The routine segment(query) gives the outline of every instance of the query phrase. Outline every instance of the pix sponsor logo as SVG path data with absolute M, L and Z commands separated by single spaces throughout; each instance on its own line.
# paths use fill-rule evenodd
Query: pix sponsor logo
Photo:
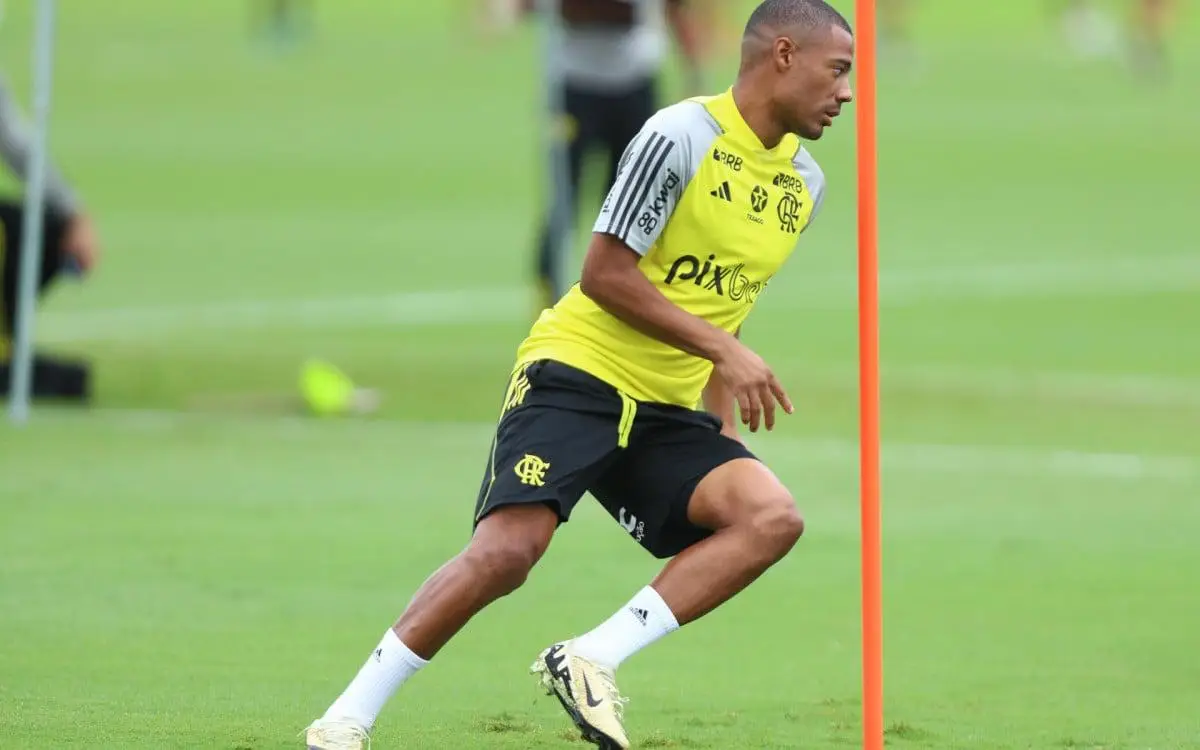
M 752 280 L 744 274 L 745 263 L 740 263 L 727 267 L 718 263 L 715 255 L 710 255 L 704 260 L 692 255 L 683 255 L 676 259 L 671 265 L 665 278 L 665 284 L 671 285 L 677 282 L 692 281 L 694 285 L 728 298 L 734 301 L 752 305 L 767 282 Z

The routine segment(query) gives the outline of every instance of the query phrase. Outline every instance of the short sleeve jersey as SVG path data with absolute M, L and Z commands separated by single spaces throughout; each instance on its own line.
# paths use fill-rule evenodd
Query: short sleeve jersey
M 766 148 L 742 118 L 730 89 L 721 95 L 686 100 L 656 112 L 629 145 L 593 229 L 614 236 L 641 256 L 637 267 L 670 302 L 731 333 L 740 328 L 767 285 L 795 249 L 798 239 L 822 205 L 825 188 L 824 174 L 795 135 L 787 135 L 773 148 Z M 576 284 L 551 308 L 543 312 L 518 350 L 518 364 L 540 359 L 555 359 L 589 373 L 637 400 L 697 408 L 713 364 L 640 332 L 596 304 Z

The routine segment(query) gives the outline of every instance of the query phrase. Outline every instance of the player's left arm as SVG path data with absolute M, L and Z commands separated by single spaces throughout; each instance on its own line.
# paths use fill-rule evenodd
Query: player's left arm
M 725 436 L 743 443 L 742 438 L 738 431 L 735 410 L 735 400 L 733 392 L 714 368 L 702 393 L 702 399 L 705 410 L 720 419 L 722 423 L 721 432 Z M 741 327 L 734 334 L 740 339 Z

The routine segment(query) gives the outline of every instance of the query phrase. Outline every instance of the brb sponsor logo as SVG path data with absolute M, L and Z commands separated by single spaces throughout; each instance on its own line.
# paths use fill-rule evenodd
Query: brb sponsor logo
M 752 280 L 744 274 L 744 263 L 726 267 L 716 261 L 716 255 L 710 255 L 704 260 L 692 255 L 683 255 L 672 263 L 665 278 L 666 285 L 689 281 L 698 286 L 734 301 L 752 305 L 767 282 Z
M 725 166 L 729 167 L 732 171 L 737 172 L 741 171 L 743 164 L 743 158 L 735 154 L 724 151 L 718 148 L 714 148 L 712 154 L 713 160 Z
M 680 176 L 673 170 L 667 168 L 665 177 L 661 182 L 657 192 L 652 198 L 639 218 L 638 225 L 646 235 L 651 235 L 663 219 L 669 198 L 673 192 L 680 184 Z
M 771 183 L 775 186 L 779 187 L 786 191 L 801 192 L 804 187 L 804 181 L 797 176 L 780 172 L 776 175 Z

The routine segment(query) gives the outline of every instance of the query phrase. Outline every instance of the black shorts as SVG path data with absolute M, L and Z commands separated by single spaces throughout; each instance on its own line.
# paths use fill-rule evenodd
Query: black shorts
M 25 225 L 23 205 L 16 199 L 0 199 L 0 340 L 10 337 L 14 330 L 21 261 L 21 240 Z M 42 258 L 37 288 L 41 293 L 60 272 L 63 266 L 63 257 L 60 249 L 66 233 L 68 219 L 54 212 L 47 206 L 44 212 L 41 245 Z
M 697 485 L 712 469 L 737 458 L 755 458 L 743 444 L 720 434 L 721 421 L 709 413 L 676 406 L 635 401 L 608 384 L 580 370 L 553 360 L 539 360 L 518 369 L 511 378 L 475 508 L 475 524 L 498 507 L 542 502 L 555 510 L 564 523 L 585 492 L 590 492 L 608 512 L 643 547 L 658 559 L 670 557 L 713 533 L 688 521 L 687 506 Z
M 580 194 L 584 165 L 589 154 L 600 152 L 605 160 L 607 172 L 604 179 L 602 192 L 606 192 L 615 180 L 623 153 L 648 119 L 654 115 L 659 106 L 656 80 L 648 78 L 631 86 L 628 90 L 613 92 L 592 91 L 571 83 L 565 84 L 563 104 L 570 134 L 567 152 L 567 165 L 572 197 Z M 536 269 L 539 277 L 549 280 L 556 276 L 560 259 L 552 251 L 551 220 L 548 216 L 541 235 Z
M 563 106 L 570 121 L 568 158 L 569 172 L 574 194 L 578 194 L 584 160 L 592 150 L 600 150 L 606 159 L 608 170 L 604 184 L 605 192 L 616 178 L 620 160 L 629 144 L 637 135 L 645 123 L 659 109 L 656 81 L 651 77 L 618 92 L 593 91 L 568 82 L 564 87 Z

